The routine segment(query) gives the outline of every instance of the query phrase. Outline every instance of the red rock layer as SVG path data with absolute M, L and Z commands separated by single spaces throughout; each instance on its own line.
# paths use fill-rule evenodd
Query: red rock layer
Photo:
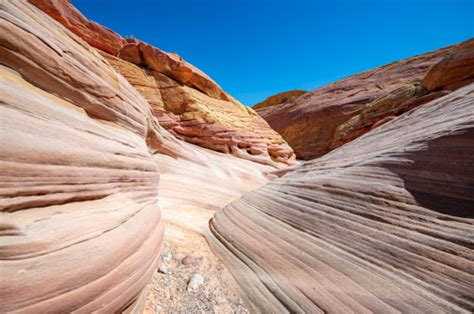
M 409 84 L 396 89 L 383 96 L 379 97 L 364 107 L 359 114 L 338 126 L 334 134 L 332 143 L 329 148 L 333 149 L 358 137 L 374 128 L 379 126 L 395 117 L 416 107 L 424 104 L 432 100 L 447 94 L 454 90 L 471 82 L 474 81 L 474 40 L 470 40 L 460 44 L 452 49 L 452 53 L 433 66 L 421 83 Z
M 265 121 L 251 109 L 244 106 L 224 91 L 211 78 L 176 54 L 165 52 L 148 44 L 135 39 L 124 40 L 120 36 L 101 26 L 88 20 L 66 0 L 28 0 L 34 4 L 94 47 L 111 55 L 103 55 L 123 76 L 133 84 L 154 107 L 153 111 L 165 128 L 182 140 L 221 152 L 233 154 L 238 157 L 261 163 L 279 167 L 294 163 L 294 153 L 278 133 L 272 130 Z
M 0 3 L 0 143 L 2 148 L 0 156 L 0 313 L 17 311 L 36 313 L 67 312 L 115 312 L 122 309 L 135 299 L 156 269 L 163 233 L 160 210 L 157 205 L 159 172 L 157 165 L 151 154 L 154 150 L 170 151 L 174 144 L 162 145 L 166 132 L 160 129 L 143 97 L 122 77 L 115 72 L 97 52 L 35 7 L 22 1 L 11 0 Z
M 90 45 L 108 53 L 115 55 L 117 55 L 126 42 L 121 36 L 110 30 L 100 25 L 85 18 L 81 13 L 76 10 L 69 0 L 27 0 L 36 6 L 65 26 L 75 34 L 83 39 Z
M 344 313 L 349 312 L 473 312 L 474 306 L 474 159 L 474 83 L 402 115 L 322 157 L 307 162 L 261 188 L 253 191 L 227 206 L 213 217 L 210 226 L 215 238 L 213 244 L 233 273 L 253 310 L 268 312 Z
M 351 118 L 357 115 L 373 101 L 407 85 L 419 84 L 432 66 L 453 52 L 453 46 L 410 58 L 357 74 L 307 93 L 291 101 L 282 104 L 256 110 L 289 144 L 295 152 L 298 158 L 309 159 L 323 155 L 332 149 L 364 133 L 364 129 L 354 128 Z M 385 118 L 395 113 L 401 113 L 406 105 L 415 105 L 414 95 L 409 99 L 405 94 L 405 98 L 391 108 Z M 336 134 L 337 127 L 349 122 L 350 126 L 343 127 L 342 134 Z M 352 132 L 347 138 L 341 137 L 346 131 Z M 383 106 L 387 107 L 387 102 Z
M 460 44 L 455 50 L 453 54 L 447 57 L 433 67 L 426 76 L 423 81 L 424 85 L 431 91 L 443 89 L 444 90 L 454 90 L 458 88 L 474 81 L 474 38 Z

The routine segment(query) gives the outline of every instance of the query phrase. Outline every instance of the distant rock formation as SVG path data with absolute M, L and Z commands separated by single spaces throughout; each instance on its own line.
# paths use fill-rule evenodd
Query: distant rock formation
M 331 313 L 364 312 L 390 313 L 395 312 L 474 312 L 474 139 L 474 83 L 406 113 L 321 157 L 304 163 L 261 188 L 247 194 L 215 214 L 210 225 L 215 238 L 212 242 L 238 281 L 252 311 L 306 313 L 327 312 Z
M 330 148 L 333 149 L 358 137 L 374 128 L 379 126 L 389 121 L 395 117 L 416 107 L 424 104 L 432 100 L 447 94 L 459 87 L 474 81 L 474 39 L 462 43 L 453 49 L 451 54 L 432 67 L 425 77 L 422 82 L 418 83 L 405 85 L 392 91 L 385 95 L 379 97 L 364 107 L 359 114 L 353 117 L 346 122 L 337 127 Z
M 423 79 L 432 66 L 451 54 L 456 46 L 448 47 L 393 63 L 348 77 L 307 93 L 287 102 L 264 108 L 257 109 L 258 113 L 288 142 L 295 152 L 298 158 L 307 160 L 318 157 L 343 144 L 359 136 L 372 128 L 376 122 L 380 124 L 393 117 L 446 93 L 438 92 L 433 94 L 422 86 Z M 376 113 L 376 117 L 372 117 L 371 113 Z
M 295 154 L 278 133 L 271 129 L 265 121 L 250 108 L 246 107 L 224 91 L 211 78 L 176 54 L 166 52 L 136 39 L 126 40 L 108 29 L 88 20 L 67 1 L 53 0 L 28 0 L 94 47 L 104 52 L 102 54 L 111 64 L 118 71 L 139 91 L 152 106 L 154 113 L 164 127 L 179 139 L 214 150 L 275 167 L 283 167 L 294 162 Z
M 272 96 L 257 104 L 253 106 L 253 109 L 257 111 L 270 107 L 274 106 L 291 101 L 296 98 L 306 93 L 306 91 L 302 90 L 292 90 L 284 92 Z

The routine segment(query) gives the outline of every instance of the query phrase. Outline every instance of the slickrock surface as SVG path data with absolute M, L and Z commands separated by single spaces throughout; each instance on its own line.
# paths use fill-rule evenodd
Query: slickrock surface
M 152 106 L 153 112 L 163 126 L 179 139 L 207 148 L 271 166 L 282 167 L 294 163 L 295 156 L 292 150 L 279 134 L 270 128 L 267 123 L 253 109 L 245 107 L 224 91 L 211 78 L 176 54 L 165 52 L 148 44 L 135 39 L 126 41 L 117 34 L 88 20 L 67 1 L 49 0 L 28 0 L 78 35 L 94 47 L 107 53 L 103 55 L 119 73 L 123 75 L 145 98 Z
M 163 238 L 163 225 L 157 204 L 159 172 L 151 151 L 162 148 L 160 131 L 147 102 L 124 78 L 117 74 L 97 52 L 35 7 L 22 1 L 11 0 L 0 3 L 0 156 L 0 312 L 18 311 L 34 313 L 69 312 L 118 311 L 134 300 L 151 277 L 159 262 L 159 251 Z
M 412 85 L 420 83 L 432 66 L 451 54 L 455 46 L 451 46 L 442 49 L 385 65 L 381 67 L 354 75 L 312 91 L 283 104 L 257 109 L 258 113 L 269 123 L 272 128 L 282 135 L 295 152 L 297 157 L 301 159 L 311 159 L 322 155 L 343 143 L 365 133 L 353 134 L 345 140 L 342 132 L 352 128 L 347 127 L 336 135 L 336 129 L 344 123 L 354 124 L 350 119 L 358 114 L 369 104 L 375 100 L 407 85 Z M 401 106 L 408 105 L 410 99 L 405 99 Z
M 257 104 L 253 106 L 253 109 L 258 111 L 269 107 L 274 106 L 285 103 L 294 99 L 306 93 L 306 91 L 302 90 L 291 90 L 274 95 Z
M 268 312 L 331 312 L 335 313 L 358 312 L 474 312 L 474 83 L 402 115 L 322 157 L 305 163 L 281 177 L 231 203 L 213 217 L 210 227 L 216 239 L 213 243 L 240 284 L 251 311 L 260 310 Z

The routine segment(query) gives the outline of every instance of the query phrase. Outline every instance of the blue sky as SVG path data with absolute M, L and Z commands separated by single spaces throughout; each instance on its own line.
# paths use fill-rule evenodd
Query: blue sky
M 123 36 L 131 35 L 169 52 L 176 52 L 216 80 L 223 88 L 249 107 L 273 94 L 292 89 L 311 90 L 344 77 L 391 62 L 462 41 L 474 37 L 474 0 L 406 0 L 402 1 L 366 0 L 362 1 L 260 0 L 132 0 L 72 0 L 73 4 L 89 18 L 109 27 Z

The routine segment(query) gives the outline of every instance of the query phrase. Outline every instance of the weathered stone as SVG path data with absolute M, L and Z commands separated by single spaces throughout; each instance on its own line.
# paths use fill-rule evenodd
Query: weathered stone
M 198 273 L 193 273 L 187 285 L 187 291 L 194 291 L 204 284 L 204 280 L 202 276 Z

